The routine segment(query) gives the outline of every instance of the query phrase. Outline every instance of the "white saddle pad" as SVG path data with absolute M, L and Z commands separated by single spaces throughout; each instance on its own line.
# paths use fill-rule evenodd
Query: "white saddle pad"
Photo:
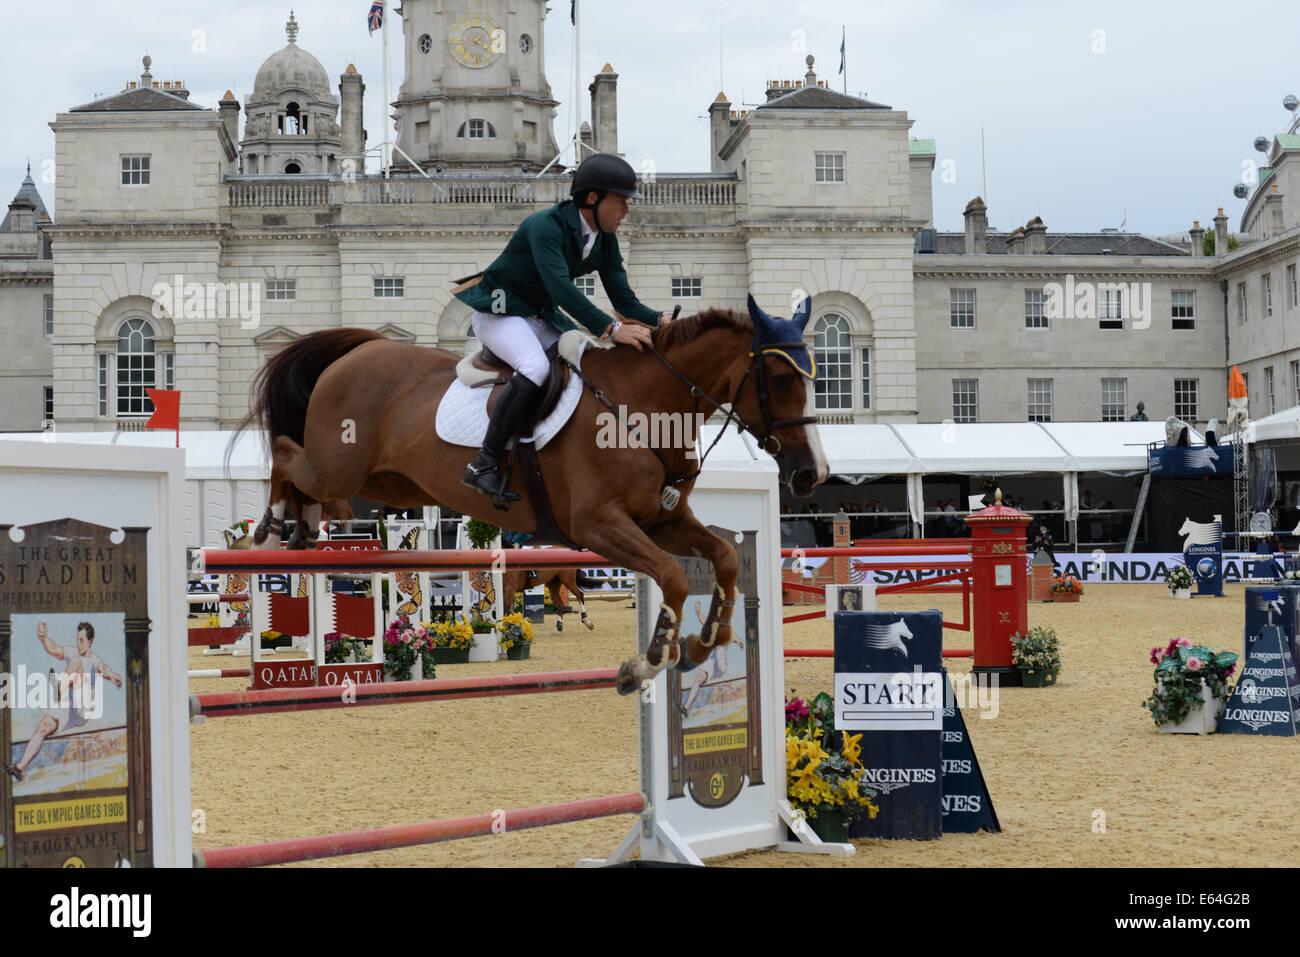
M 438 437 L 449 444 L 477 448 L 481 446 L 486 433 L 488 422 L 487 403 L 491 390 L 488 386 L 472 388 L 457 379 L 446 392 L 437 409 L 435 425 Z M 539 450 L 562 429 L 578 405 L 584 385 L 579 376 L 572 373 L 553 411 L 534 428 L 534 446 Z

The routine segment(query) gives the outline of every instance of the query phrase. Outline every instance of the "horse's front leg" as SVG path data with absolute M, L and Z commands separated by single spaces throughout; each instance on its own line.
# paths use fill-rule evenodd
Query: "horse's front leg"
M 715 646 L 726 646 L 732 639 L 731 621 L 736 598 L 739 565 L 734 546 L 708 529 L 687 508 L 670 522 L 652 529 L 650 533 L 653 540 L 667 551 L 677 555 L 697 555 L 713 563 L 715 580 L 708 611 L 698 634 L 684 636 L 685 647 L 679 670 L 688 671 L 703 663 Z
M 616 687 L 620 694 L 632 694 L 666 667 L 678 665 L 681 655 L 678 643 L 682 608 L 688 589 L 686 576 L 677 561 L 667 554 L 626 514 L 604 511 L 584 515 L 581 524 L 575 523 L 574 535 L 588 547 L 621 566 L 648 575 L 659 585 L 664 595 L 647 651 L 624 662 L 619 671 Z

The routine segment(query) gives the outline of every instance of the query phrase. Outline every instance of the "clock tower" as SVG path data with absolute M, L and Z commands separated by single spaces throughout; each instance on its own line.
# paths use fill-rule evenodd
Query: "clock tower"
M 545 0 L 402 0 L 401 10 L 406 75 L 396 102 L 397 145 L 426 171 L 484 169 L 536 172 L 557 154 L 553 124 L 556 104 L 545 76 L 543 56 L 543 23 L 547 11 Z M 395 151 L 394 166 L 409 165 L 407 157 Z

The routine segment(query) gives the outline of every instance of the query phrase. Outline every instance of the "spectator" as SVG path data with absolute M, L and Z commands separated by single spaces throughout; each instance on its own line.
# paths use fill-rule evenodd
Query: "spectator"
M 1040 550 L 1046 551 L 1054 564 L 1056 563 L 1056 558 L 1054 552 L 1054 540 L 1047 528 L 1046 524 L 1039 524 L 1038 531 L 1033 540 L 1032 546 L 1035 553 Z

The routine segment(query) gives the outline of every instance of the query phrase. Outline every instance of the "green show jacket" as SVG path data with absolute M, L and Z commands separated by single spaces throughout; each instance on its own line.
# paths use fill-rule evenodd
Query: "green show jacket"
M 562 332 L 581 326 L 600 338 L 615 321 L 592 303 L 573 283 L 573 278 L 597 271 L 616 311 L 624 317 L 653 326 L 658 324 L 660 313 L 642 304 L 630 289 L 615 235 L 599 233 L 589 256 L 582 258 L 583 238 L 579 210 L 571 199 L 527 217 L 517 230 L 500 256 L 482 273 L 478 281 L 454 293 L 458 299 L 480 313 L 502 315 L 541 316 Z

